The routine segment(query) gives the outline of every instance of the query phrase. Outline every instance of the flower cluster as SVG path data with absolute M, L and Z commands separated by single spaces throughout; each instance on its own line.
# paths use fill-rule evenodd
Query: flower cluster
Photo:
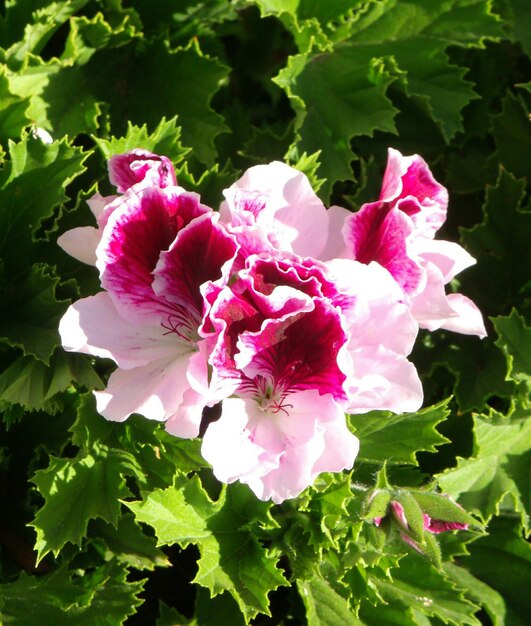
M 109 175 L 118 195 L 93 197 L 89 202 L 98 226 L 77 228 L 63 234 L 57 242 L 71 255 L 98 268 L 103 292 L 73 303 L 59 323 L 64 349 L 113 359 L 117 365 L 104 391 L 95 392 L 98 411 L 109 420 L 123 421 L 134 412 L 165 423 L 167 431 L 179 437 L 198 437 L 204 408 L 221 403 L 221 417 L 207 426 L 201 452 L 219 479 L 228 483 L 238 480 L 249 485 L 259 498 L 278 502 L 297 495 L 321 472 L 351 468 L 358 450 L 358 439 L 347 429 L 345 414 L 371 410 L 414 411 L 422 404 L 422 388 L 414 365 L 407 359 L 420 328 L 441 328 L 484 336 L 482 317 L 473 303 L 459 294 L 446 295 L 444 285 L 474 260 L 458 245 L 433 238 L 445 219 L 447 194 L 419 156 L 405 157 L 391 149 L 379 199 L 353 214 L 338 206 L 326 209 L 303 174 L 280 162 L 252 167 L 226 191 L 218 212 L 202 204 L 198 195 L 179 187 L 169 159 L 139 149 L 110 159 Z

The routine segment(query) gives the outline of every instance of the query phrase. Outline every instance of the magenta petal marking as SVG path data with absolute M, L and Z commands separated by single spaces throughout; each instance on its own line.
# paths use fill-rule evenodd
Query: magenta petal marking
M 178 188 L 173 187 L 168 189 L 148 188 L 136 191 L 130 190 L 118 201 L 120 205 L 114 209 L 104 229 L 102 239 L 97 249 L 97 266 L 100 270 L 102 286 L 109 292 L 122 315 L 137 319 L 155 314 L 160 317 L 168 313 L 168 304 L 154 294 L 152 286 L 153 274 L 161 252 L 168 249 L 178 232 L 195 218 L 210 210 L 200 204 L 197 194 L 187 193 Z
M 234 259 L 238 248 L 235 238 L 228 233 L 224 227 L 214 221 L 215 214 L 206 214 L 193 221 L 180 231 L 168 251 L 162 253 L 154 272 L 153 288 L 156 294 L 164 297 L 169 301 L 185 307 L 191 307 L 201 318 L 203 314 L 203 298 L 200 290 L 201 284 L 219 279 L 222 275 L 224 265 Z
M 120 193 L 124 193 L 127 189 L 140 182 L 145 181 L 147 184 L 161 187 L 175 186 L 177 182 L 172 163 L 167 157 L 157 155 L 148 151 L 140 149 L 136 149 L 127 153 L 112 156 L 109 161 L 108 165 L 110 182 L 115 185 Z
M 448 202 L 448 192 L 442 185 L 435 180 L 426 162 L 418 154 L 406 158 L 397 150 L 389 149 L 387 166 L 384 176 L 380 200 L 388 203 L 411 217 L 415 226 L 416 234 L 432 238 L 445 221 Z
M 409 256 L 407 248 L 407 239 L 412 231 L 412 224 L 409 218 L 399 210 L 390 208 L 386 203 L 377 202 L 363 205 L 357 213 L 353 214 L 345 220 L 344 236 L 347 243 L 355 260 L 365 264 L 375 261 L 387 269 L 408 295 L 414 293 L 422 282 L 423 274 L 422 268 Z
M 330 393 L 335 399 L 342 400 L 346 398 L 343 387 L 346 377 L 338 365 L 338 355 L 341 348 L 346 344 L 347 338 L 337 310 L 326 301 L 316 300 L 314 311 L 296 314 L 280 320 L 266 320 L 260 331 L 252 333 L 246 332 L 241 334 L 238 343 L 239 352 L 236 356 L 236 364 L 250 380 L 258 376 L 266 377 L 283 393 L 317 388 L 320 394 Z M 312 337 L 318 337 L 318 341 L 308 341 Z

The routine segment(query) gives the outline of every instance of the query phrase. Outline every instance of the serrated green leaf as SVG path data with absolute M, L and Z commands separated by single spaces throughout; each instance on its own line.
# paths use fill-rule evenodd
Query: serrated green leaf
M 374 578 L 374 583 L 383 598 L 392 605 L 399 605 L 439 619 L 445 624 L 460 626 L 468 625 L 473 626 L 480 626 L 481 622 L 474 615 L 480 608 L 463 598 L 463 592 L 441 571 L 437 569 L 426 560 L 417 555 L 411 554 L 401 560 L 399 568 L 393 569 L 393 581 Z
M 410 38 L 420 34 L 456 44 L 477 44 L 485 37 L 497 39 L 505 36 L 499 18 L 491 12 L 490 4 L 480 0 L 451 0 L 443 4 L 437 0 L 410 0 L 406 3 L 393 0 L 384 0 L 367 8 L 352 25 L 352 32 L 360 41 L 380 41 Z
M 23 37 L 19 42 L 13 44 L 8 51 L 8 57 L 11 67 L 17 69 L 23 61 L 26 55 L 30 53 L 37 55 L 41 52 L 48 41 L 52 36 L 68 19 L 72 15 L 81 8 L 88 3 L 88 0 L 71 0 L 67 3 L 63 2 L 48 2 L 46 6 L 40 7 L 32 13 L 31 20 L 25 25 Z
M 320 174 L 327 180 L 323 188 L 323 195 L 328 196 L 334 181 L 352 179 L 351 161 L 356 158 L 350 147 L 350 141 L 353 136 L 364 135 L 372 136 L 375 130 L 394 132 L 395 128 L 393 120 L 397 112 L 385 94 L 388 86 L 394 79 L 387 64 L 380 58 L 365 58 L 355 46 L 342 45 L 333 52 L 312 57 L 305 55 L 290 58 L 287 65 L 274 80 L 288 95 L 296 114 L 295 131 L 298 138 L 289 154 L 290 160 L 297 161 L 304 152 L 311 154 L 322 150 Z
M 90 519 L 100 518 L 116 525 L 120 514 L 120 498 L 129 497 L 131 494 L 125 483 L 124 475 L 134 475 L 136 471 L 134 458 L 125 452 L 95 445 L 94 451 L 79 459 L 64 459 L 51 457 L 50 466 L 46 469 L 37 471 L 32 480 L 45 500 L 44 506 L 38 511 L 32 524 L 38 534 L 35 546 L 41 559 L 50 552 L 56 555 L 68 541 L 80 547 L 87 530 L 87 525 Z
M 524 195 L 525 181 L 517 180 L 502 167 L 495 187 L 487 187 L 483 223 L 461 231 L 461 238 L 467 250 L 481 261 L 465 272 L 461 281 L 464 290 L 474 301 L 482 311 L 487 311 L 491 314 L 507 314 L 513 306 L 517 307 L 522 297 L 521 289 L 528 282 L 531 271 L 531 248 L 529 244 L 531 237 L 531 211 L 521 209 L 521 202 Z
M 29 119 L 26 114 L 27 109 L 29 105 L 29 101 L 11 92 L 10 85 L 6 75 L 5 68 L 0 67 L 0 143 L 5 145 L 8 139 L 16 139 L 20 137 L 23 128 L 29 124 Z
M 102 387 L 102 381 L 91 366 L 89 359 L 82 355 L 67 355 L 60 349 L 52 357 L 48 366 L 32 357 L 19 357 L 0 374 L 0 399 L 1 403 L 17 404 L 30 411 L 39 410 L 46 410 L 53 413 L 53 401 L 56 394 L 66 390 L 75 381 L 89 388 Z
M 114 132 L 126 132 L 126 121 L 155 127 L 163 117 L 170 119 L 177 115 L 182 128 L 184 144 L 193 148 L 195 157 L 203 163 L 213 165 L 216 153 L 213 144 L 214 138 L 226 129 L 222 118 L 212 110 L 209 103 L 211 98 L 227 75 L 227 69 L 216 60 L 203 55 L 197 45 L 172 51 L 161 40 L 151 43 L 135 42 L 117 49 L 99 50 L 80 68 L 65 69 L 50 79 L 50 86 L 43 90 L 43 98 L 47 100 L 47 94 L 57 81 L 65 82 L 78 81 L 78 75 L 82 74 L 86 87 L 84 93 L 95 101 L 107 101 L 110 106 L 111 126 Z M 177 81 L 168 80 L 169 76 L 179 77 Z M 109 91 L 110 83 L 115 86 Z
M 531 175 L 531 166 L 528 161 L 527 156 L 531 150 L 531 125 L 528 111 L 523 100 L 520 96 L 515 96 L 508 92 L 503 100 L 502 110 L 499 114 L 492 117 L 492 135 L 496 141 L 497 151 L 492 155 L 492 160 L 501 164 L 514 175 L 519 178 Z
M 362 624 L 350 607 L 347 600 L 338 594 L 326 580 L 317 574 L 309 580 L 297 580 L 297 586 L 306 610 L 306 615 L 308 626 L 357 626 Z
M 91 18 L 85 16 L 73 17 L 70 21 L 70 29 L 62 58 L 66 62 L 81 65 L 87 62 L 96 50 L 108 47 L 118 47 L 127 43 L 137 35 L 135 26 L 132 22 L 130 14 L 121 14 L 119 23 L 115 19 L 112 26 L 106 21 L 103 13 L 98 13 Z
M 436 452 L 436 446 L 449 442 L 434 427 L 446 418 L 449 413 L 447 406 L 449 399 L 436 405 L 421 410 L 417 413 L 408 413 L 396 415 L 383 411 L 375 411 L 361 415 L 349 415 L 348 420 L 360 440 L 359 459 L 372 462 L 407 463 L 417 465 L 416 454 L 420 451 Z
M 43 220 L 52 216 L 54 209 L 68 198 L 65 191 L 70 182 L 84 171 L 83 163 L 89 154 L 78 148 L 70 146 L 66 140 L 45 144 L 38 139 L 28 136 L 18 143 L 9 143 L 10 160 L 0 172 L 0 257 L 4 259 L 6 280 L 11 283 L 21 280 L 21 271 L 30 267 L 37 254 L 37 246 L 31 245 Z
M 469 546 L 470 555 L 462 558 L 462 565 L 477 578 L 499 593 L 504 600 L 504 625 L 526 626 L 531 609 L 531 603 L 529 595 L 527 582 L 531 575 L 531 545 L 522 537 L 520 525 L 516 520 L 509 518 L 494 518 L 488 528 L 489 534 L 480 538 Z
M 126 134 L 122 137 L 118 138 L 105 139 L 94 137 L 96 143 L 106 160 L 116 154 L 124 153 L 136 148 L 141 148 L 159 154 L 167 156 L 176 167 L 181 163 L 190 152 L 190 148 L 184 148 L 180 142 L 181 130 L 176 116 L 169 120 L 162 118 L 154 130 L 149 132 L 146 124 L 139 127 L 128 122 Z
M 0 586 L 4 596 L 4 604 L 2 608 L 2 626 L 42 626 L 46 624 L 57 626 L 71 626 L 74 622 L 78 626 L 117 626 L 122 624 L 141 602 L 137 595 L 142 591 L 143 581 L 126 581 L 127 570 L 115 561 L 111 561 L 92 572 L 85 572 L 83 577 L 67 571 L 64 567 L 49 575 L 38 577 L 29 576 L 22 574 L 16 582 Z
M 467 595 L 472 601 L 483 607 L 491 619 L 494 626 L 505 626 L 505 603 L 501 595 L 486 584 L 476 578 L 464 568 L 452 563 L 445 563 L 444 568 L 445 574 L 462 589 L 466 589 Z
M 226 592 L 211 598 L 207 590 L 202 588 L 198 588 L 196 599 L 196 617 L 193 626 L 233 626 L 242 626 L 246 623 L 243 616 L 238 607 L 238 605 L 230 594 Z
M 523 525 L 527 527 L 530 502 L 530 481 L 528 469 L 531 458 L 531 420 L 525 418 L 512 420 L 497 416 L 490 417 L 482 416 L 474 416 L 474 427 L 476 447 L 473 457 L 467 459 L 459 458 L 456 468 L 450 468 L 437 477 L 441 489 L 458 500 L 467 510 L 479 513 L 485 521 L 499 513 L 501 504 L 506 496 L 510 498 L 515 511 L 519 513 Z
M 531 8 L 527 0 L 510 0 L 509 3 L 512 9 L 512 19 L 513 35 L 515 39 L 521 43 L 524 50 L 529 57 L 531 57 L 531 37 L 527 25 L 531 19 Z
M 171 564 L 166 556 L 156 545 L 156 539 L 145 534 L 140 526 L 135 521 L 133 515 L 127 514 L 121 516 L 118 520 L 116 527 L 99 519 L 94 520 L 90 527 L 91 532 L 97 537 L 97 541 L 104 541 L 107 552 L 107 558 L 115 557 L 117 561 L 139 570 L 152 570 L 156 567 L 166 567 Z
M 405 609 L 403 607 L 391 606 L 380 603 L 376 606 L 370 604 L 365 602 L 360 609 L 360 616 L 365 626 L 433 626 L 429 618 L 419 611 L 413 608 Z
M 499 336 L 495 343 L 502 351 L 506 355 L 508 364 L 507 373 L 507 377 L 518 382 L 525 382 L 531 391 L 531 327 L 527 326 L 524 319 L 513 309 L 509 316 L 494 318 L 493 322 Z
M 197 475 L 189 479 L 182 478 L 171 488 L 153 491 L 140 503 L 127 503 L 138 521 L 150 524 L 155 530 L 159 545 L 178 543 L 184 547 L 192 543 L 198 544 L 201 555 L 198 564 L 199 568 L 194 582 L 208 589 L 213 597 L 227 590 L 236 601 L 247 622 L 259 612 L 270 614 L 266 594 L 287 582 L 273 559 L 261 545 L 249 528 L 272 523 L 268 513 L 270 505 L 257 500 L 246 487 L 235 485 L 223 490 L 218 501 L 212 502 L 202 487 Z
M 60 344 L 60 338 L 58 330 L 59 322 L 67 307 L 69 301 L 57 300 L 55 294 L 59 279 L 52 269 L 43 264 L 35 264 L 26 280 L 21 283 L 12 280 L 5 291 L 6 301 L 0 305 L 0 319 L 3 327 L 0 333 L 0 341 L 12 347 L 20 348 L 25 356 L 32 356 L 47 364 L 53 352 Z

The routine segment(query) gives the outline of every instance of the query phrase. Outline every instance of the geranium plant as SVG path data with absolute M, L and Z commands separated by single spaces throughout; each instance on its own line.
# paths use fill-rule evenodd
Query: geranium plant
M 531 15 L 521 0 L 407 0 L 281 3 L 263 0 L 208 1 L 84 0 L 65 2 L 9 0 L 0 13 L 0 135 L 1 361 L 0 376 L 2 507 L 0 526 L 0 612 L 2 623 L 17 625 L 287 625 L 523 625 L 528 621 L 530 412 L 529 242 L 531 238 L 529 191 L 531 42 L 525 24 Z

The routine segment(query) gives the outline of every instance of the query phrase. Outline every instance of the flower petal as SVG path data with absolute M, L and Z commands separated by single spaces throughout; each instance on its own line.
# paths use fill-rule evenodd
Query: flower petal
M 60 247 L 71 256 L 84 263 L 94 266 L 96 262 L 96 249 L 100 241 L 101 233 L 97 228 L 88 226 L 84 227 L 77 227 L 67 231 L 58 237 L 57 242 Z
M 273 244 L 280 249 L 294 252 L 299 255 L 317 257 L 325 247 L 328 235 L 328 217 L 325 207 L 313 190 L 306 176 L 302 173 L 281 162 L 276 161 L 266 165 L 260 165 L 249 168 L 240 179 L 224 192 L 226 201 L 221 208 L 222 218 L 230 214 L 230 220 L 234 226 L 246 225 L 251 227 L 256 225 L 266 233 Z
M 236 241 L 221 225 L 217 224 L 218 214 L 206 214 L 194 220 L 179 232 L 167 252 L 162 252 L 154 272 L 153 290 L 157 295 L 162 296 L 169 301 L 195 310 L 201 319 L 203 313 L 203 299 L 200 288 L 203 283 L 219 279 L 227 270 L 223 267 L 232 262 L 238 249 Z
M 197 194 L 188 193 L 176 187 L 166 189 L 146 188 L 139 190 L 131 189 L 117 201 L 118 205 L 112 212 L 104 229 L 101 242 L 97 249 L 97 266 L 100 271 L 102 286 L 109 292 L 121 315 L 127 318 L 137 320 L 153 318 L 159 319 L 168 317 L 168 305 L 166 301 L 155 294 L 152 287 L 153 277 L 152 273 L 156 266 L 161 252 L 168 249 L 178 232 L 195 218 L 209 211 L 207 207 L 200 204 Z
M 407 240 L 413 230 L 413 225 L 409 217 L 399 210 L 390 208 L 386 203 L 377 202 L 363 205 L 358 212 L 349 216 L 345 222 L 343 233 L 351 258 L 365 264 L 375 261 L 388 270 L 397 282 L 408 295 L 414 293 L 419 289 L 424 277 L 422 269 L 409 253 L 407 245 Z
M 289 395 L 289 417 L 281 413 L 274 414 L 261 410 L 257 403 L 249 399 L 229 399 L 224 402 L 221 418 L 209 426 L 203 439 L 202 454 L 207 461 L 212 464 L 215 475 L 224 482 L 240 481 L 247 484 L 260 499 L 279 503 L 288 498 L 293 498 L 310 485 L 320 471 L 338 471 L 352 466 L 358 450 L 358 441 L 346 428 L 343 412 L 330 395 L 321 396 L 315 389 Z
M 447 295 L 447 300 L 451 307 L 454 313 L 453 317 L 444 321 L 441 327 L 448 330 L 470 335 L 476 335 L 483 339 L 487 334 L 482 315 L 479 309 L 470 299 L 463 295 L 455 293 Z
M 183 396 L 190 387 L 186 374 L 189 363 L 190 354 L 186 353 L 170 359 L 155 361 L 142 366 L 127 370 L 118 369 L 111 374 L 107 387 L 104 391 L 96 391 L 97 411 L 107 419 L 113 421 L 125 421 L 132 413 L 139 413 L 149 419 L 163 421 L 175 415 L 183 400 Z
M 448 200 L 448 191 L 435 180 L 426 162 L 418 155 L 404 157 L 399 151 L 389 148 L 388 153 L 388 162 L 383 181 L 379 200 L 387 202 L 409 216 L 413 221 L 416 234 L 432 238 L 446 219 Z
M 159 326 L 129 323 L 120 316 L 108 294 L 103 292 L 96 295 L 79 300 L 70 306 L 60 322 L 59 329 L 63 346 L 65 350 L 113 359 L 122 368 L 129 369 L 162 359 L 167 359 L 189 351 L 189 347 L 171 337 L 164 335 L 163 329 Z
M 127 153 L 115 155 L 110 158 L 108 165 L 110 182 L 115 186 L 120 193 L 124 193 L 128 189 L 134 185 L 143 181 L 150 185 L 161 187 L 173 186 L 177 184 L 176 178 L 172 163 L 167 157 L 157 155 L 142 149 L 135 149 Z

